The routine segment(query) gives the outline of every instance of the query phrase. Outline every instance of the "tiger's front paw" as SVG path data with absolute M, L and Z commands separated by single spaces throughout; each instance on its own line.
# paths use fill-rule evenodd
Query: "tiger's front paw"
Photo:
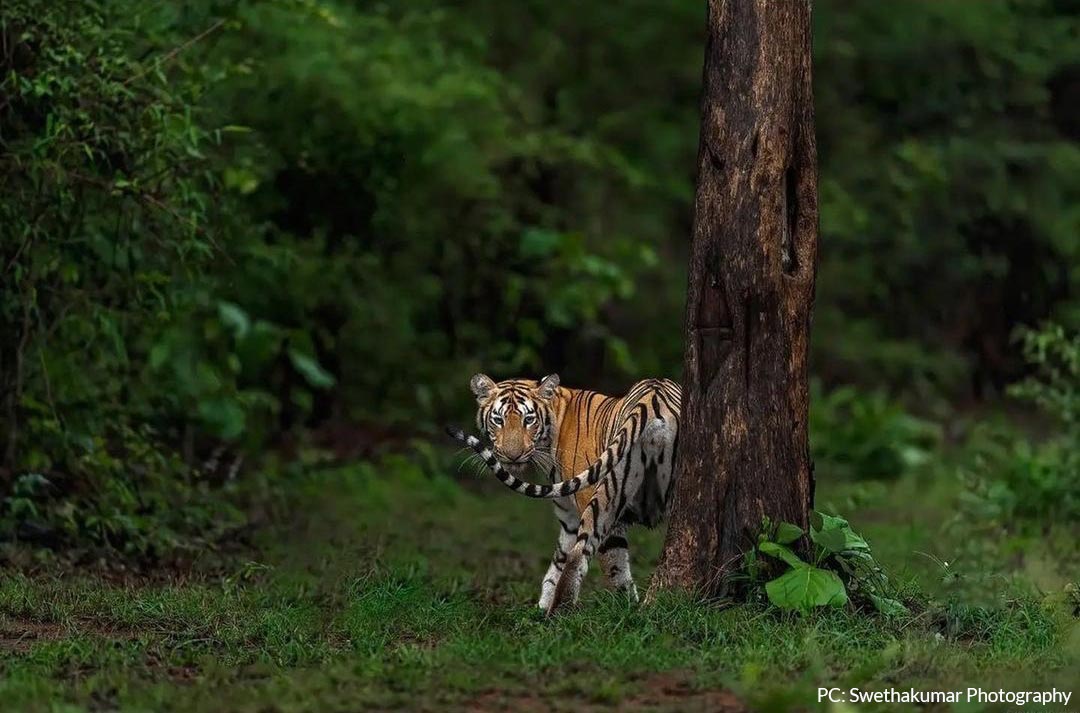
M 587 562 L 579 552 L 571 555 L 564 569 L 554 590 L 552 599 L 546 610 L 547 616 L 551 616 L 560 611 L 566 609 L 575 604 L 578 598 L 582 581 L 587 570 Z

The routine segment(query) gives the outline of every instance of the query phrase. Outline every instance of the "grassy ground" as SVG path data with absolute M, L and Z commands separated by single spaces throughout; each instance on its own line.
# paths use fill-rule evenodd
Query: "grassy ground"
M 1062 589 L 1079 574 L 1074 531 L 1060 525 L 1022 534 L 980 531 L 977 523 L 955 523 L 956 483 L 926 475 L 888 484 L 819 484 L 819 508 L 847 514 L 908 592 L 921 591 L 940 602 L 898 622 L 842 610 L 800 618 L 759 605 L 702 605 L 669 596 L 650 607 L 633 607 L 592 582 L 578 609 L 549 623 L 532 608 L 557 528 L 546 506 L 464 478 L 433 474 L 400 458 L 380 464 L 317 470 L 301 478 L 273 510 L 272 526 L 261 528 L 250 562 L 238 561 L 223 572 L 168 573 L 159 577 L 74 575 L 44 567 L 30 573 L 0 574 L 0 709 L 21 711 L 103 709 L 196 711 L 467 710 L 778 710 L 816 708 L 817 687 L 961 689 L 971 686 L 1008 689 L 1073 688 L 1080 677 L 1080 633 Z M 639 585 L 646 584 L 663 534 L 635 530 L 631 540 Z

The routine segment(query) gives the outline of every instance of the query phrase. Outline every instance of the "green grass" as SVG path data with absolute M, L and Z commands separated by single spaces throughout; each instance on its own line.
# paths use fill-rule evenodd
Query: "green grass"
M 151 580 L 106 578 L 55 571 L 4 575 L 0 585 L 0 708 L 19 711 L 92 709 L 205 711 L 449 710 L 710 709 L 743 704 L 753 709 L 815 708 L 817 686 L 876 688 L 1069 687 L 1076 678 L 1080 639 L 1060 585 L 1077 577 L 1076 554 L 1063 525 L 994 535 L 949 521 L 956 495 L 953 481 L 913 478 L 890 484 L 820 484 L 819 506 L 843 512 L 865 534 L 906 593 L 927 592 L 941 604 L 919 607 L 911 617 L 893 621 L 843 609 L 800 618 L 757 604 L 702 604 L 671 594 L 637 608 L 597 585 L 595 573 L 579 607 L 553 621 L 544 621 L 532 607 L 557 529 L 547 505 L 516 497 L 489 484 L 459 481 L 396 457 L 379 464 L 319 470 L 292 484 L 259 533 L 256 562 L 237 561 L 230 572 Z M 663 533 L 634 530 L 630 537 L 639 585 L 646 585 Z

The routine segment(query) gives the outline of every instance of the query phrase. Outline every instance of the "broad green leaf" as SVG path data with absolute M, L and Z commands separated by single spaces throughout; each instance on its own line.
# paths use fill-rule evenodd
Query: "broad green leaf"
M 824 514 L 814 511 L 811 516 L 811 524 L 810 536 L 813 541 L 833 554 L 845 551 L 869 551 L 869 545 L 864 539 L 852 530 L 847 520 L 843 518 Z
M 814 542 L 833 554 L 839 553 L 844 551 L 847 539 L 843 531 L 837 529 L 817 531 L 811 528 L 811 538 Z
M 792 570 L 766 584 L 766 592 L 771 603 L 783 609 L 795 610 L 806 612 L 815 607 L 827 606 L 842 607 L 848 600 L 844 585 L 838 576 L 833 572 L 814 567 L 804 566 Z
M 292 364 L 311 386 L 324 389 L 329 388 L 335 384 L 335 378 L 328 372 L 311 356 L 304 354 L 291 347 L 288 351 L 288 355 Z
M 767 541 L 760 544 L 758 548 L 761 552 L 782 560 L 793 567 L 806 567 L 810 566 L 788 548 L 775 542 L 769 542 Z
M 868 594 L 869 598 L 879 612 L 887 616 L 900 616 L 908 613 L 907 607 L 898 600 L 873 594 Z
M 218 314 L 222 323 L 232 331 L 233 335 L 237 338 L 242 338 L 247 334 L 250 328 L 250 319 L 244 310 L 231 302 L 223 301 L 218 302 Z
M 522 233 L 520 244 L 520 250 L 522 257 L 531 258 L 540 258 L 548 256 L 555 252 L 562 241 L 561 234 L 553 231 L 539 228 L 529 228 Z
M 804 534 L 803 529 L 791 523 L 786 522 L 782 522 L 778 525 L 776 534 L 775 541 L 781 544 L 789 544 L 795 541 Z
M 167 362 L 171 355 L 170 343 L 163 341 L 153 344 L 150 351 L 148 361 L 149 365 L 152 370 L 158 370 Z
M 229 440 L 237 437 L 243 432 L 246 422 L 245 413 L 236 401 L 226 398 L 206 399 L 198 404 L 198 413 L 206 425 L 212 429 L 219 437 Z
M 845 550 L 851 551 L 870 552 L 870 547 L 864 538 L 855 532 L 850 527 L 844 530 L 845 538 Z
M 840 529 L 849 526 L 848 521 L 842 517 L 829 515 L 814 510 L 812 518 L 812 526 L 817 529 L 824 530 Z

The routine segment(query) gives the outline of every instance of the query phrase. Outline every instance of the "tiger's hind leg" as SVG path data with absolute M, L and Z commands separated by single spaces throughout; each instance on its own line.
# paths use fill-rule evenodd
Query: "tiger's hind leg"
M 638 601 L 638 593 L 630 570 L 628 544 L 626 533 L 628 528 L 625 524 L 617 523 L 599 548 L 598 553 L 602 569 L 611 587 L 617 591 L 625 592 L 633 603 Z
M 540 598 L 537 606 L 542 610 L 547 611 L 553 600 L 556 587 L 577 538 L 580 521 L 580 516 L 572 497 L 557 499 L 553 501 L 555 515 L 560 527 L 556 547 L 551 562 L 542 582 Z
M 658 447 L 668 439 L 668 429 L 663 420 L 653 419 L 643 430 L 638 443 L 618 462 L 613 465 L 611 470 L 598 484 L 588 505 L 582 512 L 577 537 L 555 589 L 555 594 L 546 612 L 550 615 L 563 606 L 576 602 L 589 561 L 616 526 L 626 506 L 635 496 Z

